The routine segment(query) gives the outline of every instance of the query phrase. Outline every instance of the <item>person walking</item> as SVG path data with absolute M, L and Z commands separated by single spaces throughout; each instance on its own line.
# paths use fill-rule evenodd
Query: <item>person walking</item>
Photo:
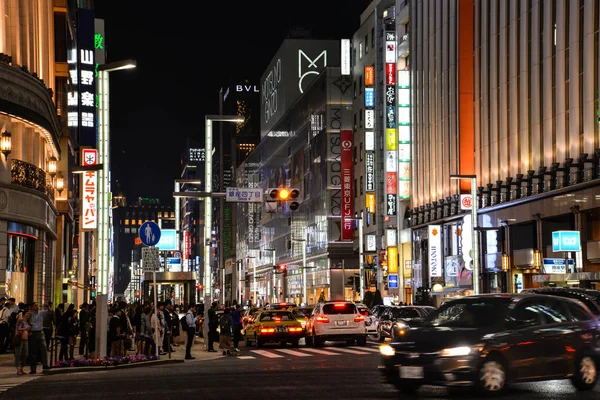
M 47 310 L 43 311 L 39 311 L 39 307 L 37 303 L 31 303 L 30 330 L 30 335 L 28 335 L 28 343 L 30 355 L 30 367 L 31 369 L 30 374 L 36 374 L 37 361 L 39 352 L 44 371 L 49 368 L 48 361 L 46 343 L 43 331 L 43 320 L 47 313 L 52 312 Z
M 242 326 L 240 310 L 241 308 L 239 304 L 236 304 L 231 314 L 233 327 L 233 346 L 235 352 L 239 352 L 239 342 L 241 338 L 241 334 Z
M 230 312 L 230 308 L 226 307 L 223 314 L 220 318 L 219 321 L 220 334 L 219 339 L 219 348 L 222 352 L 223 355 L 231 355 L 231 349 L 232 323 L 232 317 Z
M 28 311 L 24 311 L 20 316 L 16 324 L 16 328 L 14 337 L 17 338 L 18 343 L 14 342 L 14 352 L 15 366 L 17 370 L 17 375 L 23 375 L 26 373 L 22 370 L 27 363 L 28 353 L 28 342 L 29 332 L 31 328 L 30 321 L 31 313 Z
M 214 344 L 215 338 L 219 338 L 217 330 L 218 324 L 219 322 L 216 314 L 216 310 L 218 303 L 214 301 L 208 311 L 208 339 L 207 352 L 217 352 L 214 349 Z
M 185 359 L 188 360 L 192 360 L 196 358 L 191 355 L 191 350 L 194 340 L 196 329 L 196 317 L 195 319 L 196 305 L 194 304 L 189 304 L 188 310 L 186 314 L 187 332 L 186 350 Z

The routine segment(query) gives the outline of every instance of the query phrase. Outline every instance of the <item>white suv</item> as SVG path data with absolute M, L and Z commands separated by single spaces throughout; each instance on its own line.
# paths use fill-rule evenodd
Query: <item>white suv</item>
M 320 303 L 316 306 L 306 324 L 306 343 L 309 345 L 313 344 L 316 348 L 323 345 L 325 341 L 345 341 L 349 344 L 353 344 L 355 340 L 358 345 L 364 346 L 366 343 L 365 316 L 360 313 L 354 303 L 346 301 L 331 301 Z

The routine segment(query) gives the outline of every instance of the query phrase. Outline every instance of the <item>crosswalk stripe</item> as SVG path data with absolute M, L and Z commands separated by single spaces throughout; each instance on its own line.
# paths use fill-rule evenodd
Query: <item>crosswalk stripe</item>
M 251 350 L 251 352 L 270 358 L 283 358 L 284 356 L 277 354 L 264 350 Z
M 360 347 L 360 350 L 363 351 L 368 351 L 376 353 L 378 353 L 380 352 L 378 348 L 366 347 Z
M 239 356 L 236 358 L 241 359 L 255 359 L 255 357 L 253 356 Z
M 300 357 L 308 357 L 312 356 L 311 354 L 301 353 L 301 352 L 288 349 L 277 349 L 277 351 L 292 355 Z
M 318 354 L 327 355 L 340 355 L 337 353 L 331 352 L 329 351 L 311 348 L 304 348 L 301 350 L 311 352 Z
M 363 354 L 361 355 L 369 354 L 369 353 L 361 351 L 354 350 L 345 348 L 335 347 L 330 347 L 332 348 L 328 348 L 328 349 L 336 351 L 339 351 L 352 354 Z

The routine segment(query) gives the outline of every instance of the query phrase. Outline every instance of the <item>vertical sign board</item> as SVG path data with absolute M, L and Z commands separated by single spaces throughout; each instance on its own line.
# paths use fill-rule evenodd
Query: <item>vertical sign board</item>
M 97 200 L 98 192 L 97 171 L 87 171 L 82 174 L 81 195 L 82 197 L 81 202 L 82 206 L 81 213 L 81 231 L 87 231 L 97 229 L 98 225 L 97 214 Z M 97 150 L 93 149 L 82 149 L 81 158 L 82 166 L 91 166 L 97 164 Z
M 387 248 L 388 275 L 389 274 L 398 274 L 398 248 L 395 246 L 391 246 Z
M 96 111 L 95 97 L 96 93 L 95 72 L 95 31 L 94 11 L 79 8 L 77 12 L 77 47 L 72 47 L 67 61 L 73 90 L 68 93 L 68 110 L 67 125 L 78 132 L 79 145 L 84 146 L 96 146 L 96 123 L 95 119 Z
M 342 187 L 342 199 L 341 203 L 342 207 L 342 225 L 341 240 L 353 240 L 353 232 L 354 224 L 352 220 L 348 220 L 345 218 L 352 218 L 354 213 L 353 200 L 353 163 L 352 159 L 353 133 L 351 130 L 342 130 L 340 134 L 341 146 Z
M 441 230 L 441 225 L 428 225 L 428 257 L 430 277 L 442 277 L 442 261 Z
M 393 216 L 397 215 L 397 193 L 398 167 L 397 162 L 396 103 L 396 71 L 396 35 L 395 31 L 385 31 L 385 41 L 386 45 L 385 52 L 384 76 L 385 88 L 385 113 L 384 117 L 385 125 L 385 138 L 386 161 L 385 165 L 386 181 L 386 212 L 387 216 Z
M 398 142 L 400 154 L 398 160 L 398 177 L 399 181 L 398 188 L 398 197 L 401 199 L 410 199 L 410 179 L 411 147 L 410 107 L 410 71 L 406 70 L 398 71 L 397 81 L 397 107 L 398 105 L 397 120 Z
M 552 234 L 552 242 L 553 252 L 576 252 L 581 251 L 580 232 L 578 231 L 553 231 Z
M 350 39 L 341 39 L 341 75 L 351 75 L 351 67 L 350 62 L 351 58 L 350 53 L 351 55 L 351 48 Z

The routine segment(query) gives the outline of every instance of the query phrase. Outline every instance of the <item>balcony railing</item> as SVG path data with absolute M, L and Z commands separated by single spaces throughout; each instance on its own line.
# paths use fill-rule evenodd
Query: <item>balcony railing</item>
M 20 160 L 12 159 L 11 162 L 11 183 L 21 186 L 36 190 L 47 195 L 51 199 L 53 200 L 54 191 L 50 181 L 48 181 L 44 170 L 39 168 L 32 164 Z

